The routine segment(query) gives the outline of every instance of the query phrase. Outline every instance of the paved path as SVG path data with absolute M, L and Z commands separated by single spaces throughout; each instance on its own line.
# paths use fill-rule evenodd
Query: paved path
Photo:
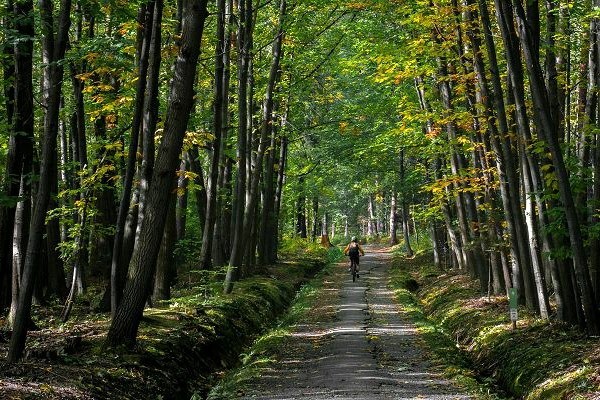
M 361 259 L 361 276 L 354 284 L 349 274 L 339 277 L 333 287 L 325 286 L 325 294 L 338 302 L 333 313 L 322 312 L 323 317 L 296 326 L 293 337 L 285 347 L 276 364 L 262 373 L 260 378 L 243 390 L 245 399 L 303 399 L 307 400 L 328 399 L 368 400 L 375 399 L 469 399 L 449 382 L 432 372 L 413 326 L 398 308 L 387 285 L 390 255 L 382 252 L 368 254 Z

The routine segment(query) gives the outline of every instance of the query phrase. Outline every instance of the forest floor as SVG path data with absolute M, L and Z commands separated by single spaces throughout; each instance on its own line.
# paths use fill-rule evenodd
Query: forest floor
M 231 295 L 222 295 L 222 276 L 206 280 L 198 278 L 204 271 L 191 271 L 180 277 L 180 287 L 174 290 L 173 298 L 145 310 L 136 346 L 133 350 L 105 348 L 103 343 L 110 320 L 108 314 L 94 311 L 87 300 L 79 300 L 68 323 L 61 323 L 57 316 L 61 306 L 36 308 L 35 321 L 42 329 L 28 333 L 26 358 L 17 364 L 7 364 L 2 357 L 7 351 L 10 332 L 0 330 L 0 399 L 126 399 L 130 400 L 151 399 L 176 399 L 188 400 L 193 393 L 204 393 L 214 383 L 215 375 L 236 365 L 240 353 L 254 338 L 272 327 L 273 322 L 287 310 L 299 288 L 321 270 L 325 264 L 327 251 L 323 250 L 319 257 L 304 258 L 296 254 L 296 261 L 284 261 L 267 269 L 263 274 L 248 278 L 237 283 Z
M 256 364 L 250 378 L 237 385 L 235 394 L 215 393 L 212 398 L 216 399 L 231 396 L 248 399 L 384 399 L 467 399 L 473 397 L 441 375 L 439 368 L 432 363 L 428 349 L 413 323 L 396 301 L 395 293 L 389 286 L 392 254 L 384 249 L 368 248 L 366 256 L 361 259 L 361 277 L 354 283 L 347 271 L 347 263 L 338 264 L 332 274 L 326 277 L 319 294 L 304 317 L 291 327 L 291 332 L 263 364 Z

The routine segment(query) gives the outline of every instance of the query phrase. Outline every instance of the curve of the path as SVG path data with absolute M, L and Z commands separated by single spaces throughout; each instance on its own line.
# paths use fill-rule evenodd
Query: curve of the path
M 302 399 L 307 400 L 342 399 L 355 400 L 390 399 L 470 399 L 461 390 L 434 372 L 422 347 L 415 327 L 399 308 L 387 284 L 391 257 L 388 252 L 369 249 L 367 255 L 361 258 L 360 277 L 355 283 L 342 265 L 344 276 L 335 287 L 325 290 L 334 290 L 338 293 L 334 319 L 326 317 L 297 325 L 289 343 L 276 364 L 264 372 L 242 392 L 245 399 Z

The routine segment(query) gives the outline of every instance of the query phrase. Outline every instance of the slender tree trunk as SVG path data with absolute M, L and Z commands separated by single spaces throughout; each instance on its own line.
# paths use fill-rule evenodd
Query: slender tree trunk
M 145 217 L 145 207 L 149 188 L 153 178 L 155 159 L 155 146 L 154 141 L 158 119 L 158 112 L 159 102 L 158 98 L 161 55 L 161 28 L 163 8 L 163 0 L 153 0 L 148 3 L 148 7 L 151 8 L 151 25 L 152 25 L 148 57 L 148 74 L 144 99 L 144 106 L 142 122 L 142 150 L 143 156 L 140 175 L 138 209 L 138 217 L 136 235 L 136 245 L 139 238 L 140 230 L 143 225 L 143 220 Z
M 399 162 L 400 166 L 400 172 L 399 176 L 400 184 L 403 189 L 400 200 L 401 204 L 401 216 L 403 231 L 403 236 L 405 249 L 407 257 L 412 257 L 414 253 L 411 246 L 410 239 L 408 217 L 409 219 L 408 209 L 406 200 L 405 185 L 405 164 L 404 149 L 401 149 L 400 152 Z
M 389 228 L 390 234 L 390 245 L 393 246 L 398 244 L 397 231 L 397 194 L 395 190 L 392 190 L 390 198 L 390 215 L 389 220 L 390 230 Z M 436 247 L 434 245 L 434 250 Z
M 311 235 L 311 239 L 314 243 L 319 232 L 319 200 L 318 196 L 314 196 L 312 200 L 312 220 Z
M 46 225 L 46 251 L 48 263 L 48 278 L 46 282 L 47 289 L 46 296 L 53 295 L 62 300 L 67 296 L 67 289 L 63 263 L 59 256 L 58 248 L 60 241 L 60 228 L 58 218 L 51 218 Z M 58 156 L 56 152 L 53 155 L 53 161 L 50 173 L 52 181 L 51 184 L 51 199 L 49 205 L 49 209 L 55 209 L 58 205 L 55 199 L 58 193 Z
M 176 210 L 177 196 L 174 191 L 169 202 L 167 218 L 158 256 L 156 270 L 154 280 L 154 287 L 152 297 L 152 301 L 167 300 L 171 298 L 171 285 L 176 275 L 176 266 L 174 254 L 176 239 Z
M 279 231 L 281 203 L 283 192 L 287 154 L 288 140 L 286 136 L 282 136 L 281 139 L 280 151 L 279 155 L 277 181 L 275 197 L 275 202 L 274 221 L 272 222 L 274 231 L 271 238 L 272 240 L 270 248 L 269 262 L 274 263 L 277 259 L 277 255 L 279 244 L 279 240 L 280 236 Z M 284 125 L 283 121 L 287 119 L 285 116 L 282 122 L 282 129 Z
M 202 245 L 200 257 L 200 268 L 205 269 L 211 268 L 212 262 L 212 257 L 211 253 L 213 244 L 215 222 L 217 213 L 216 209 L 217 205 L 219 166 L 221 158 L 221 140 L 223 133 L 223 124 L 224 116 L 227 111 L 223 109 L 223 100 L 225 96 L 224 78 L 224 62 L 223 58 L 225 41 L 225 27 L 226 21 L 225 10 L 226 0 L 217 0 L 217 44 L 215 48 L 215 74 L 213 112 L 213 127 L 214 139 L 212 145 L 212 156 L 209 177 L 209 190 L 202 241 Z
M 218 217 L 215 226 L 215 237 L 213 240 L 213 258 L 216 265 L 224 265 L 229 258 L 231 253 L 231 224 L 232 212 L 231 208 L 232 198 L 232 176 L 233 162 L 232 158 L 228 155 L 230 151 L 230 146 L 227 139 L 230 133 L 230 124 L 233 119 L 232 114 L 229 110 L 231 82 L 231 54 L 232 46 L 235 42 L 233 28 L 234 24 L 233 5 L 233 0 L 226 0 L 225 9 L 226 25 L 223 50 L 223 87 L 224 93 L 222 110 L 223 108 L 222 135 L 221 167 L 219 180 L 222 193 L 218 200 Z
M 581 294 L 581 301 L 585 315 L 587 329 L 590 334 L 595 335 L 600 334 L 600 322 L 594 294 L 591 284 L 580 223 L 574 201 L 569 179 L 569 174 L 566 167 L 560 146 L 556 124 L 550 111 L 551 107 L 548 101 L 548 94 L 539 62 L 539 57 L 536 57 L 539 40 L 528 28 L 533 21 L 527 17 L 522 6 L 519 2 L 514 2 L 521 43 L 526 64 L 529 74 L 529 78 L 534 107 L 534 112 L 541 124 L 540 129 L 546 140 L 550 152 L 558 183 L 560 198 L 564 208 L 573 256 L 573 262 L 578 288 Z
M 276 134 L 272 123 L 269 128 L 271 131 L 271 140 L 268 160 L 266 161 L 264 182 L 263 207 L 261 216 L 258 253 L 258 265 L 264 265 L 268 264 L 270 260 L 269 253 L 269 244 L 277 234 L 277 228 L 272 224 L 276 221 L 275 214 L 275 179 L 274 181 L 277 144 Z
M 194 183 L 199 189 L 195 191 L 197 212 L 200 217 L 200 229 L 204 231 L 204 218 L 201 217 L 206 215 L 207 203 L 207 191 L 205 185 L 204 173 L 199 158 L 199 154 L 197 146 L 194 146 L 188 150 L 188 159 L 190 166 L 190 171 L 195 174 Z
M 207 0 L 186 1 L 182 24 L 182 38 L 179 53 L 175 62 L 173 79 L 171 85 L 168 109 L 166 115 L 164 134 L 159 149 L 155 165 L 155 171 L 149 192 L 146 215 L 140 232 L 139 243 L 134 252 L 131 263 L 129 277 L 123 292 L 123 298 L 112 321 L 106 340 L 108 344 L 114 346 L 122 344 L 130 346 L 134 345 L 145 302 L 150 292 L 158 254 L 167 217 L 169 201 L 175 173 L 193 103 L 193 86 L 200 49 L 201 40 L 207 14 Z
M 148 10 L 146 5 L 142 5 L 138 14 L 138 20 L 143 29 L 138 30 L 140 49 L 138 57 L 138 76 L 131 134 L 125 176 L 123 184 L 123 191 L 120 202 L 114 238 L 111 268 L 111 315 L 114 319 L 120 301 L 123 289 L 125 272 L 129 261 L 123 259 L 124 242 L 126 222 L 130 213 L 130 203 L 136 164 L 136 159 L 144 102 L 144 94 L 146 87 L 149 58 L 150 43 L 152 28 L 151 17 L 152 13 Z
M 370 236 L 376 236 L 378 235 L 376 219 L 375 212 L 375 205 L 373 199 L 373 195 L 369 195 L 368 200 L 368 218 L 369 216 L 368 223 L 368 230 L 367 234 Z
M 12 255 L 12 290 L 11 305 L 8 319 L 10 327 L 14 326 L 18 305 L 20 289 L 27 243 L 29 232 L 29 221 L 31 217 L 31 201 L 26 195 L 26 176 L 21 178 L 19 197 L 24 197 L 24 200 L 18 203 L 15 211 L 14 220 L 14 230 L 11 241 L 13 250 Z
M 8 358 L 8 362 L 15 362 L 22 356 L 27 332 L 27 325 L 30 319 L 32 297 L 37 271 L 37 266 L 42 250 L 45 219 L 50 197 L 50 176 L 53 154 L 56 150 L 61 90 L 64 70 L 61 62 L 65 53 L 70 23 L 71 0 L 62 0 L 60 8 L 60 14 L 58 22 L 58 32 L 52 54 L 51 81 L 47 112 L 44 124 L 44 139 L 42 147 L 41 167 L 35 206 L 33 213 L 21 283 L 21 288 L 15 321 L 11 338 Z M 54 39 L 52 15 L 42 15 L 42 31 L 46 42 Z M 41 9 L 53 9 L 42 4 Z M 40 0 L 44 2 L 49 0 Z

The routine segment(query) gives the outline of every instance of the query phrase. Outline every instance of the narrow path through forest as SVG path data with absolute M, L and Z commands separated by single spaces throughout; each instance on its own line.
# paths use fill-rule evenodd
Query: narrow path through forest
M 416 398 L 437 399 L 465 399 L 469 398 L 451 383 L 433 372 L 414 326 L 398 307 L 387 285 L 391 256 L 388 252 L 369 249 L 366 256 L 362 258 L 360 278 L 354 284 L 348 274 L 335 285 L 325 286 L 323 295 L 327 297 L 327 291 L 337 294 L 331 297 L 337 304 L 319 304 L 324 312 L 316 314 L 322 316 L 296 325 L 291 339 L 274 365 L 262 372 L 260 377 L 243 390 L 245 399 L 410 399 Z M 325 310 L 329 307 L 335 310 L 332 319 Z M 338 266 L 345 271 L 345 266 Z

